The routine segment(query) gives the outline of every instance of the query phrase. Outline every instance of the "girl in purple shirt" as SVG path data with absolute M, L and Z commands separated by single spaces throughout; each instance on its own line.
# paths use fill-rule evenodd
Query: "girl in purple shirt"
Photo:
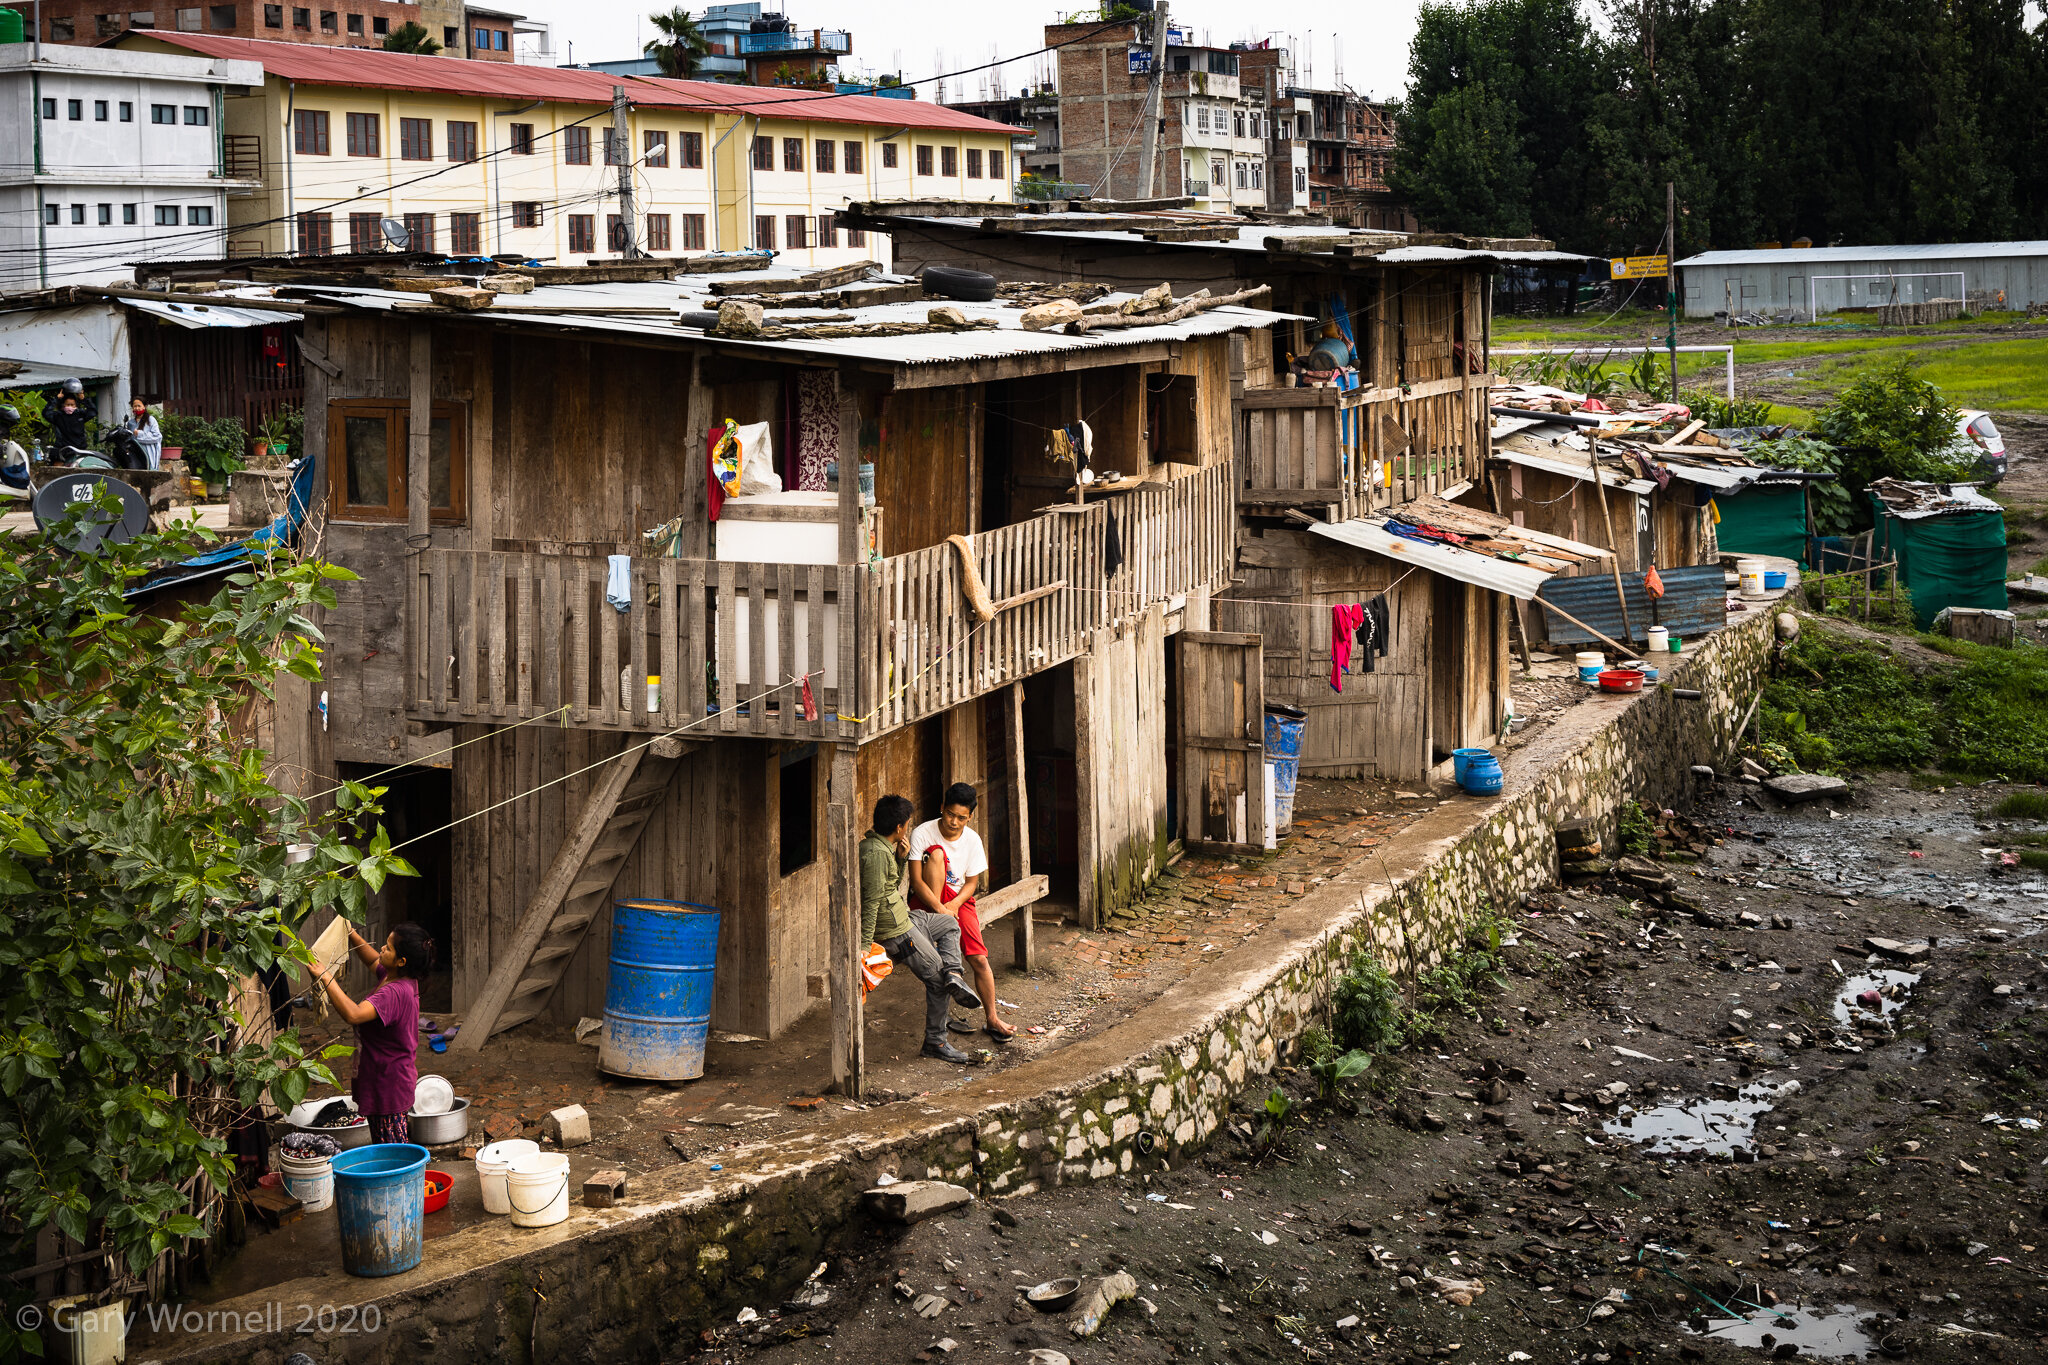
M 351 929 L 349 934 L 354 952 L 365 964 L 376 968 L 380 983 L 361 1003 L 354 1002 L 335 980 L 333 972 L 323 973 L 320 979 L 337 1010 L 356 1030 L 356 1065 L 352 1092 L 359 1111 L 369 1122 L 375 1143 L 408 1142 L 407 1114 L 413 1105 L 417 1081 L 416 1054 L 420 1011 L 418 979 L 433 966 L 434 941 L 419 925 L 406 921 L 392 930 L 380 950 Z

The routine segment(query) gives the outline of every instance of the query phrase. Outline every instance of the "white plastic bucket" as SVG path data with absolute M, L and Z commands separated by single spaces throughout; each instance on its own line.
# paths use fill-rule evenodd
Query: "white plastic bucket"
M 1743 558 L 1736 561 L 1740 595 L 1745 598 L 1758 598 L 1764 596 L 1764 585 L 1763 578 L 1765 567 L 1763 560 L 1754 558 Z
M 301 1158 L 285 1153 L 279 1153 L 279 1166 L 283 1188 L 294 1197 L 300 1200 L 306 1212 L 318 1212 L 331 1206 L 334 1201 L 334 1185 L 330 1157 Z
M 513 1164 L 520 1159 L 538 1154 L 540 1148 L 536 1142 L 524 1139 L 508 1139 L 487 1145 L 478 1152 L 475 1162 L 485 1208 L 488 1213 L 504 1215 L 512 1212 L 509 1200 L 507 1178 Z
M 1602 653 L 1587 651 L 1575 654 L 1575 661 L 1579 680 L 1589 685 L 1596 685 L 1599 673 L 1605 668 L 1605 658 Z
M 1648 631 L 1647 647 L 1651 654 L 1668 653 L 1669 629 L 1661 626 L 1651 626 Z
M 567 1218 L 570 1163 L 566 1154 L 537 1153 L 516 1159 L 505 1179 L 512 1224 L 532 1228 L 546 1227 L 563 1221 Z

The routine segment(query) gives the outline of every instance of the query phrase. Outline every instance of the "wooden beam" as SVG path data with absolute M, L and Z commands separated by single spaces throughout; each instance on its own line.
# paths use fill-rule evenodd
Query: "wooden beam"
M 1616 651 L 1623 661 L 1634 656 L 1634 650 L 1620 644 L 1539 595 L 1531 599 L 1539 605 L 1605 643 Z
M 410 331 L 409 398 L 407 472 L 408 541 L 414 550 L 424 548 L 429 532 L 429 512 L 432 382 L 432 332 L 426 322 L 414 322 Z
M 477 1052 L 483 1047 L 590 854 L 640 764 L 643 748 L 631 747 L 603 769 L 575 823 L 561 843 L 541 883 L 521 917 L 512 943 L 495 957 L 489 977 L 454 1044 L 458 1051 Z
M 1028 767 L 1023 720 L 1024 684 L 1013 683 L 996 702 L 1002 709 L 1004 758 L 1009 777 L 1007 837 L 1012 851 L 1012 869 L 1015 884 L 1031 880 L 1030 831 L 1028 800 Z M 1028 973 L 1036 967 L 1032 909 L 1027 902 L 1013 929 L 1013 960 L 1017 969 Z
M 844 743 L 835 749 L 830 779 L 826 834 L 831 867 L 828 963 L 833 1027 L 831 1065 L 834 1088 L 840 1093 L 858 1099 L 864 1087 L 864 1003 L 860 980 L 860 960 L 869 945 L 860 940 L 860 884 L 855 814 L 857 774 L 857 747 Z
M 1051 352 L 979 361 L 968 361 L 895 367 L 895 386 L 899 389 L 950 387 L 981 381 L 996 381 L 1116 365 L 1159 363 L 1176 357 L 1178 343 L 1152 342 L 1139 346 L 1104 345 L 1083 350 Z
M 978 896 L 976 900 L 977 915 L 983 925 L 988 925 L 1021 910 L 1025 910 L 1049 894 L 1049 877 L 1044 874 L 1035 874 L 991 892 Z
M 1094 647 L 1108 632 L 1099 630 L 1086 640 L 1083 650 L 1073 661 L 1072 674 L 1075 735 L 1077 882 L 1077 919 L 1084 929 L 1095 929 L 1098 922 L 1097 883 L 1096 770 L 1099 759 L 1096 749 L 1095 683 L 1098 659 Z

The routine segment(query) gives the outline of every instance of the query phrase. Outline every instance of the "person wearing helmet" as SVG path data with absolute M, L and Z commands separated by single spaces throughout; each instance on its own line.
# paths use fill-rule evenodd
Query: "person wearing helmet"
M 61 453 L 67 447 L 83 451 L 90 450 L 86 430 L 87 421 L 98 416 L 91 400 L 85 396 L 81 380 L 75 377 L 66 379 L 45 407 L 43 416 L 53 432 L 52 446 L 59 453 L 56 463 L 69 462 Z

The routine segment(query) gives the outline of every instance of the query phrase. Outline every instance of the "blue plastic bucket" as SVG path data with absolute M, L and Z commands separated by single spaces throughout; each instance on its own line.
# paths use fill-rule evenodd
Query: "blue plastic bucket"
M 1273 763 L 1275 784 L 1275 818 L 1278 826 L 1284 828 L 1291 825 L 1298 775 L 1299 756 L 1306 722 L 1306 712 L 1291 706 L 1278 704 L 1266 707 L 1263 723 L 1263 744 L 1265 757 Z
M 1459 748 L 1452 751 L 1453 770 L 1454 782 L 1462 787 L 1464 783 L 1469 764 L 1475 758 L 1481 756 L 1490 756 L 1490 750 L 1483 748 Z
M 373 1144 L 340 1153 L 331 1160 L 343 1262 L 347 1273 L 367 1277 L 389 1276 L 416 1268 L 423 1258 L 424 1174 L 430 1154 L 427 1148 L 411 1144 Z
M 1767 591 L 1783 590 L 1786 586 L 1787 580 L 1787 571 L 1768 571 L 1764 573 L 1764 586 Z
M 663 1080 L 696 1079 L 703 1075 L 710 1020 L 721 912 L 714 908 L 676 901 L 635 900 L 615 902 L 599 1062 L 600 1070 L 623 1077 Z
M 1495 795 L 1501 791 L 1503 783 L 1503 773 L 1497 760 L 1489 753 L 1484 753 L 1468 761 L 1461 786 L 1470 795 Z

